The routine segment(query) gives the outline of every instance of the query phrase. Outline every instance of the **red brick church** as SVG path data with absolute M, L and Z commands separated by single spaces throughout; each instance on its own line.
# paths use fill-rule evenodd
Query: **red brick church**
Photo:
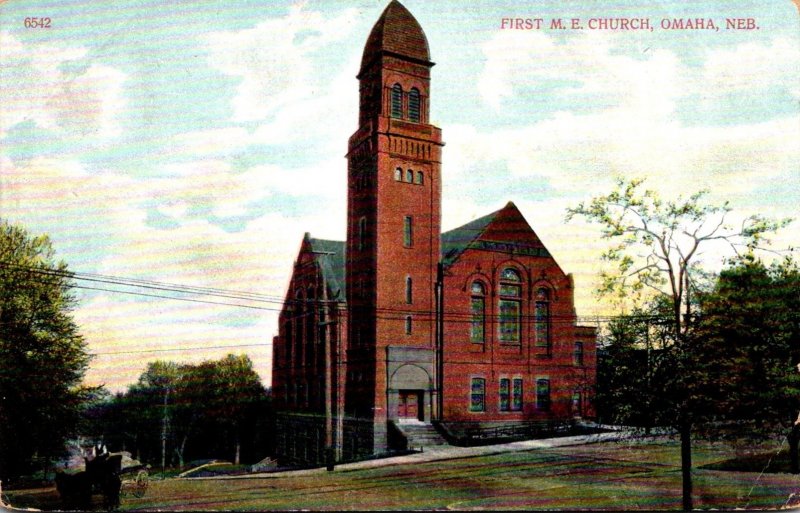
M 441 234 L 442 131 L 430 123 L 430 74 L 432 66 L 426 35 L 412 14 L 398 0 L 392 0 L 372 29 L 365 46 L 358 78 L 360 103 L 358 128 L 348 141 L 347 241 L 320 240 L 305 234 L 295 263 L 273 347 L 273 398 L 278 415 L 276 444 L 279 455 L 287 461 L 316 463 L 356 459 L 415 444 L 409 439 L 426 431 L 446 439 L 466 441 L 510 426 L 524 430 L 593 416 L 592 395 L 596 378 L 595 329 L 576 325 L 573 280 L 559 266 L 513 203 L 456 229 Z

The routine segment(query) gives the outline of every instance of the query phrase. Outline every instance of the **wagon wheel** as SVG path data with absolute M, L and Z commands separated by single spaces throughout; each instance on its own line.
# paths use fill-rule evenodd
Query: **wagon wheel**
M 147 470 L 140 470 L 137 474 L 135 479 L 133 493 L 134 497 L 140 498 L 144 496 L 148 486 L 149 479 L 149 475 Z

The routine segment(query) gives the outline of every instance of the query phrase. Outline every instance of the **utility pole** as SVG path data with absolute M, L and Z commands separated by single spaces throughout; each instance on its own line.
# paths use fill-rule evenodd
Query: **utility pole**
M 323 333 L 330 332 L 328 327 L 337 323 L 336 318 L 328 319 L 335 316 L 329 315 L 327 311 L 330 305 L 327 294 L 327 283 L 318 258 L 316 258 L 317 272 L 321 282 L 321 299 L 317 299 L 319 309 L 323 314 L 318 325 L 319 329 L 318 333 L 323 342 L 325 367 L 324 375 L 325 397 L 325 454 L 326 468 L 329 472 L 334 470 L 335 462 L 333 431 L 333 410 L 332 371 L 331 336 L 323 336 Z M 334 253 L 321 251 L 313 251 L 314 255 L 325 257 Z
M 163 475 L 165 470 L 166 456 L 166 444 L 168 425 L 168 412 L 167 408 L 168 404 L 169 387 L 165 386 L 162 414 L 161 448 L 161 470 Z

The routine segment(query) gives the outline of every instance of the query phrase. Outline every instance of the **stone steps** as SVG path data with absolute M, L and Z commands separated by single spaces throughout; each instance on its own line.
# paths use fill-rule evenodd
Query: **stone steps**
M 402 423 L 397 426 L 406 438 L 408 449 L 414 449 L 424 447 L 442 446 L 449 445 L 445 439 L 436 431 L 435 427 L 430 424 L 420 423 Z

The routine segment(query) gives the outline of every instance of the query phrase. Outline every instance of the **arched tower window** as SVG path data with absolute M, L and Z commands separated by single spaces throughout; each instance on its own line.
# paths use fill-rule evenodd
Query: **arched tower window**
M 420 94 L 418 88 L 412 88 L 409 93 L 409 104 L 408 108 L 409 112 L 409 117 L 410 121 L 416 122 L 420 122 Z
M 402 103 L 403 93 L 402 86 L 397 83 L 392 87 L 391 98 L 391 110 L 390 114 L 392 118 L 402 118 Z
M 550 293 L 548 289 L 544 288 L 539 288 L 536 293 L 535 314 L 535 319 L 536 345 L 547 349 L 549 355 L 551 348 L 550 325 Z
M 485 295 L 486 293 L 484 285 L 480 282 L 476 281 L 471 284 L 471 323 L 470 340 L 474 343 L 485 343 Z
M 406 172 L 406 181 L 409 183 L 413 183 L 413 177 L 414 175 L 413 170 L 409 169 Z
M 424 176 L 422 171 L 418 171 L 416 174 L 416 181 L 415 183 L 422 185 L 424 182 Z
M 402 181 L 403 171 L 400 167 L 397 167 L 394 171 L 394 179 L 397 181 Z
M 521 287 L 522 281 L 519 272 L 510 267 L 505 269 L 501 272 L 500 281 L 499 320 L 499 334 L 501 343 L 514 344 L 519 344 L 521 340 L 521 300 L 522 294 Z

